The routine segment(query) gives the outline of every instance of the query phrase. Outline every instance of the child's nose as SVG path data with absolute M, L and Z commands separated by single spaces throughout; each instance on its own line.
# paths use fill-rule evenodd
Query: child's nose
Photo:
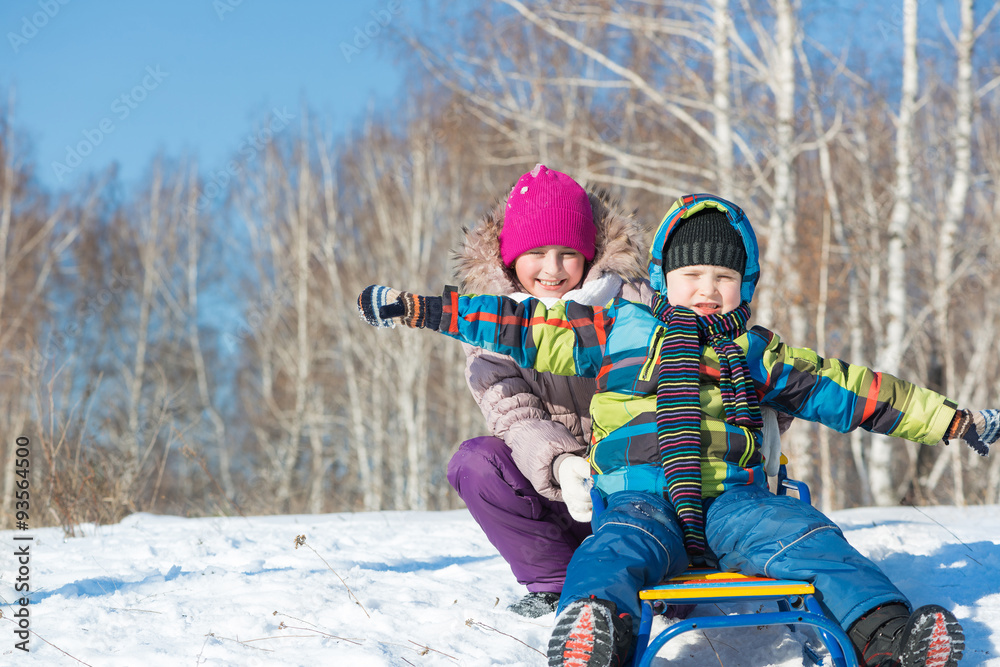
M 558 252 L 551 251 L 546 254 L 543 266 L 548 271 L 552 273 L 558 273 L 561 269 L 562 261 L 561 263 L 561 258 Z

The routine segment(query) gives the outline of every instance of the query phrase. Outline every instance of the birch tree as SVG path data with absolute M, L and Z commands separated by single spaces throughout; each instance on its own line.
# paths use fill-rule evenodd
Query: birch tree
M 818 299 L 816 313 L 816 350 L 820 356 L 827 356 L 826 340 L 828 323 L 827 314 L 829 296 L 832 244 L 845 255 L 847 243 L 843 210 L 835 181 L 831 145 L 838 137 L 841 124 L 841 104 L 835 105 L 834 116 L 828 124 L 811 65 L 800 39 L 796 44 L 798 60 L 803 70 L 807 96 L 807 105 L 816 142 L 819 172 L 826 207 L 823 213 L 823 229 L 821 249 Z M 822 480 L 821 495 L 822 507 L 828 510 L 843 504 L 844 487 L 845 480 L 834 478 L 829 429 L 820 428 L 819 435 L 821 456 L 820 473 Z M 857 277 L 852 265 L 848 269 L 848 296 L 851 330 L 855 330 L 857 319 L 857 306 L 861 297 Z M 860 359 L 860 345 L 851 345 L 851 359 Z M 843 69 L 839 65 L 830 78 L 834 80 Z M 852 440 L 861 436 L 857 429 L 852 435 Z M 835 500 L 835 493 L 838 489 L 841 498 Z M 859 468 L 862 476 L 866 475 L 863 466 Z
M 199 296 L 201 289 L 200 271 L 203 260 L 200 226 L 200 215 L 197 204 L 199 192 L 196 164 L 191 164 L 187 176 L 187 200 L 181 211 L 186 224 L 186 243 L 187 247 L 185 273 L 186 318 L 188 342 L 198 395 L 198 409 L 207 416 L 212 428 L 211 450 L 217 453 L 218 470 L 226 497 L 232 499 L 237 494 L 232 474 L 231 445 L 228 440 L 226 421 L 217 405 L 217 389 L 210 385 L 210 370 L 203 349 L 201 338 L 203 334 L 200 322 Z M 179 177 L 184 179 L 183 171 Z
M 793 8 L 790 0 L 776 0 L 774 4 L 775 16 L 775 35 L 773 41 L 765 40 L 765 32 L 757 23 L 753 23 L 759 40 L 766 44 L 765 62 L 758 64 L 758 75 L 764 79 L 774 98 L 776 128 L 775 133 L 773 165 L 773 193 L 770 202 L 766 239 L 767 245 L 763 255 L 756 318 L 764 326 L 775 326 L 775 300 L 778 295 L 777 284 L 799 286 L 801 282 L 796 266 L 798 255 L 798 237 L 795 202 L 796 197 L 793 164 L 796 152 L 795 140 L 796 48 L 797 30 Z M 783 301 L 782 305 L 789 310 L 792 334 L 797 340 L 803 340 L 806 329 L 804 319 L 805 314 L 799 304 L 792 299 Z
M 310 145 L 301 139 L 291 144 L 292 152 L 286 156 L 273 142 L 265 148 L 259 167 L 252 170 L 237 193 L 237 206 L 248 226 L 257 271 L 254 281 L 259 291 L 250 302 L 261 312 L 260 319 L 252 324 L 248 341 L 255 353 L 260 372 L 255 384 L 260 405 L 252 412 L 257 419 L 254 430 L 259 447 L 271 464 L 270 480 L 278 507 L 290 512 L 303 498 L 293 499 L 293 489 L 310 431 L 322 419 L 314 412 L 316 387 L 311 378 L 314 334 L 312 330 L 309 258 L 317 193 L 309 159 Z M 313 451 L 313 475 L 322 476 L 324 454 L 321 447 L 319 452 Z M 308 485 L 310 498 L 306 502 L 314 505 L 318 500 L 314 487 Z M 309 132 L 303 120 L 303 133 Z
M 463 412 L 441 390 L 454 385 L 443 377 L 463 377 L 455 356 L 446 367 L 439 349 L 448 342 L 404 329 L 391 332 L 372 331 L 356 317 L 356 296 L 367 283 L 380 282 L 415 291 L 438 290 L 447 281 L 448 253 L 474 198 L 466 197 L 473 172 L 469 167 L 471 139 L 459 152 L 453 146 L 458 139 L 443 131 L 439 117 L 414 114 L 401 137 L 372 118 L 359 136 L 347 139 L 350 150 L 337 149 L 304 118 L 298 135 L 273 148 L 241 183 L 236 200 L 249 226 L 255 269 L 253 282 L 261 292 L 272 288 L 286 294 L 243 341 L 249 354 L 243 360 L 255 378 L 245 396 L 252 413 L 258 449 L 278 472 L 269 480 L 282 502 L 314 512 L 328 506 L 329 497 L 367 509 L 412 509 L 433 507 L 437 494 L 431 482 L 440 480 L 447 453 L 456 445 L 455 420 L 449 414 Z M 293 488 L 305 488 L 304 497 L 296 497 Z
M 733 121 L 727 93 L 730 78 L 728 40 L 732 33 L 730 16 L 722 0 L 709 4 L 632 2 L 607 7 L 598 5 L 529 5 L 518 0 L 503 0 L 495 7 L 510 10 L 519 21 L 502 34 L 516 45 L 505 51 L 479 33 L 461 46 L 458 56 L 446 62 L 431 46 L 417 44 L 430 73 L 466 102 L 467 108 L 492 127 L 528 143 L 529 155 L 546 159 L 544 138 L 557 137 L 575 152 L 556 156 L 580 179 L 615 187 L 626 187 L 669 198 L 704 189 L 717 190 L 720 179 L 727 192 L 733 190 Z M 720 68 L 705 81 L 702 65 L 715 62 Z M 571 102 L 582 96 L 593 101 L 582 108 Z M 497 10 L 494 21 L 510 20 L 510 15 Z M 719 87 L 713 93 L 712 75 Z
M 342 219 L 339 186 L 339 174 L 336 170 L 330 140 L 317 136 L 316 148 L 322 171 L 323 226 L 318 248 L 333 307 L 324 310 L 327 328 L 339 344 L 337 360 L 341 365 L 347 397 L 345 421 L 356 468 L 361 497 L 361 508 L 372 511 L 381 509 L 383 499 L 382 446 L 370 438 L 366 429 L 368 420 L 366 403 L 372 392 L 364 392 L 365 372 L 363 361 L 369 355 L 359 336 L 351 330 L 348 320 L 340 315 L 353 305 L 349 298 L 350 274 L 357 271 L 358 265 L 355 254 L 342 252 L 351 242 L 341 237 L 352 227 Z
M 895 145 L 895 172 L 893 202 L 889 225 L 889 236 L 885 259 L 885 300 L 883 309 L 885 320 L 883 341 L 877 360 L 877 367 L 880 371 L 899 375 L 903 355 L 907 321 L 907 252 L 913 181 L 911 151 L 918 85 L 919 66 L 917 56 L 918 0 L 903 0 L 903 52 L 902 79 Z M 893 505 L 899 500 L 894 483 L 893 463 L 898 445 L 887 438 L 874 438 L 870 451 L 869 477 L 874 501 L 879 505 Z
M 719 193 L 723 198 L 738 199 L 734 173 L 735 169 L 732 110 L 730 38 L 732 27 L 732 19 L 728 7 L 728 0 L 711 0 L 714 42 L 712 46 L 713 72 L 713 96 L 715 151 L 717 164 Z
M 942 18 L 942 26 L 955 48 L 956 64 L 952 168 L 952 180 L 944 202 L 942 219 L 938 231 L 933 298 L 935 326 L 943 375 L 943 392 L 956 398 L 961 405 L 968 405 L 971 398 L 969 388 L 982 382 L 985 378 L 975 378 L 959 387 L 956 365 L 956 343 L 950 309 L 952 286 L 962 278 L 956 265 L 956 238 L 967 213 L 968 195 L 972 178 L 972 132 L 976 94 L 973 79 L 973 55 L 975 42 L 989 26 L 1000 7 L 995 3 L 980 25 L 976 25 L 974 0 L 962 0 L 959 4 L 960 24 L 957 38 L 951 34 L 946 22 Z M 959 448 L 950 448 L 942 453 L 925 483 L 930 489 L 937 485 L 945 461 L 950 463 L 952 471 L 953 501 L 960 506 L 966 504 L 963 474 L 962 453 Z M 980 371 L 985 367 L 981 364 L 969 366 L 969 372 Z
M 365 150 L 352 161 L 351 172 L 364 199 L 359 209 L 365 212 L 362 242 L 370 261 L 365 271 L 372 281 L 418 291 L 422 289 L 439 290 L 447 279 L 447 248 L 454 247 L 460 232 L 459 220 L 468 219 L 472 206 L 459 194 L 470 192 L 465 182 L 466 164 L 455 146 L 434 140 L 436 129 L 426 115 L 410 122 L 406 139 L 393 150 Z M 438 351 L 450 342 L 403 329 L 392 334 L 393 341 L 378 335 L 376 389 L 372 400 L 383 410 L 390 405 L 391 420 L 368 417 L 373 427 L 387 430 L 386 452 L 383 458 L 390 470 L 391 497 L 398 508 L 425 509 L 432 496 L 430 480 L 436 468 L 440 471 L 457 442 L 434 442 L 448 436 L 448 431 L 432 427 L 431 415 L 450 413 L 457 400 L 469 394 L 463 385 L 458 396 L 435 391 L 435 387 L 457 387 L 441 378 L 463 378 L 461 365 L 435 366 L 450 357 L 452 364 L 461 360 Z M 366 144 L 387 147 L 392 140 L 370 127 Z M 358 292 L 365 284 L 356 276 L 353 281 Z M 383 332 L 360 331 L 366 338 Z M 468 409 L 469 400 L 457 403 Z
M 46 327 L 61 333 L 60 328 L 51 322 L 53 283 L 62 271 L 61 262 L 79 235 L 79 222 L 92 212 L 93 198 L 88 198 L 79 210 L 71 211 L 66 201 L 53 204 L 31 182 L 30 169 L 15 131 L 14 113 L 14 96 L 11 91 L 6 108 L 0 108 L 0 349 L 4 353 L 0 359 L 0 417 L 7 426 L 7 434 L 0 446 L 0 463 L 4 466 L 0 478 L 0 517 L 13 517 L 16 438 L 28 436 L 40 426 L 32 409 L 31 398 L 38 390 L 45 371 L 53 371 L 48 359 L 56 353 L 46 350 L 44 338 Z

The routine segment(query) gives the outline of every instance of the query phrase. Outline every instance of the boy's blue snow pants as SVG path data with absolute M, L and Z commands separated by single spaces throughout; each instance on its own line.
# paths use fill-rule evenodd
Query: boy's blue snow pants
M 816 587 L 816 598 L 845 630 L 865 613 L 887 602 L 910 603 L 876 565 L 862 555 L 848 543 L 839 528 L 818 510 L 792 496 L 776 496 L 760 486 L 742 486 L 705 502 L 706 541 L 721 570 L 742 572 L 746 575 L 810 581 Z M 613 492 L 607 499 L 607 509 L 597 516 L 594 535 L 583 542 L 571 560 L 558 609 L 560 613 L 572 601 L 592 596 L 615 602 L 620 612 L 630 613 L 637 623 L 641 610 L 637 591 L 683 572 L 689 566 L 679 522 L 669 502 L 656 494 L 633 491 Z

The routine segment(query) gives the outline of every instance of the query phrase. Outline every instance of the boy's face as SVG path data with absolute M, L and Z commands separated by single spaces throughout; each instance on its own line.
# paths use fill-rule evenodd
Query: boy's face
M 709 265 L 691 265 L 669 271 L 666 275 L 666 282 L 668 302 L 672 305 L 687 307 L 700 316 L 724 314 L 735 310 L 741 303 L 741 290 L 742 276 L 734 269 Z
M 583 277 L 586 260 L 580 252 L 566 246 L 551 245 L 534 248 L 520 255 L 515 261 L 514 268 L 516 276 L 522 287 L 534 297 L 549 297 L 560 298 L 579 285 Z

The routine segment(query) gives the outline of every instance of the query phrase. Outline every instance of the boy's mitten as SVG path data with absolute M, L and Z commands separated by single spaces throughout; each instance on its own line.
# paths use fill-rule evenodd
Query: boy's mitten
M 398 318 L 405 325 L 412 328 L 436 328 L 441 318 L 441 297 L 426 297 L 396 290 L 381 285 L 371 285 L 362 291 L 358 299 L 358 309 L 362 319 L 372 326 L 381 328 L 394 327 L 393 319 Z
M 990 409 L 974 412 L 967 410 L 958 410 L 946 434 L 945 439 L 947 441 L 953 438 L 961 438 L 972 448 L 983 457 L 989 454 L 989 446 L 1000 438 L 1000 410 Z
M 591 521 L 593 508 L 590 491 L 592 485 L 591 468 L 589 461 L 581 456 L 568 456 L 560 462 L 556 471 L 556 476 L 562 491 L 562 496 L 570 514 L 576 521 L 587 523 Z

